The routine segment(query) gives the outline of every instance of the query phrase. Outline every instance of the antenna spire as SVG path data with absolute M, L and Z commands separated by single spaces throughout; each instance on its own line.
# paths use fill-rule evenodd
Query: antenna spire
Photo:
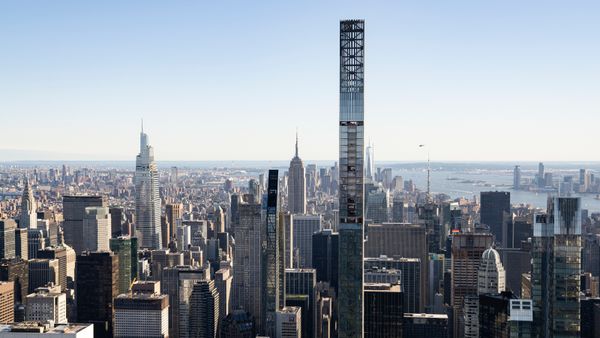
M 142 119 L 141 117 L 141 133 L 145 132 L 144 131 L 143 117 Z
M 295 150 L 295 157 L 298 157 L 298 128 L 296 128 L 296 135 Z

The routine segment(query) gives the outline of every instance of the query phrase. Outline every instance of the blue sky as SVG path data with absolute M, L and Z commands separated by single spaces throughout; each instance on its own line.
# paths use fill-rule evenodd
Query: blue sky
M 600 2 L 566 1 L 93 1 L 54 1 L 0 1 L 0 113 L 3 123 L 0 153 L 9 154 L 3 159 L 22 159 L 33 156 L 49 159 L 133 159 L 138 150 L 139 126 L 142 116 L 159 160 L 284 160 L 292 157 L 295 128 L 300 130 L 300 156 L 307 160 L 337 159 L 338 77 L 338 28 L 340 18 L 364 18 L 366 22 L 366 132 L 375 144 L 377 160 L 395 161 L 422 160 L 426 156 L 416 145 L 429 143 L 432 160 L 531 160 L 599 160 L 600 84 Z

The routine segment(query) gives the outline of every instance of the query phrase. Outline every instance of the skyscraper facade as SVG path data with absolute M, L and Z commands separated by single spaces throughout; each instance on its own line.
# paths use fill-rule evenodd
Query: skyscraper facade
M 236 224 L 234 233 L 235 243 L 234 255 L 236 262 L 233 271 L 233 298 L 234 308 L 240 307 L 249 312 L 255 319 L 255 324 L 259 333 L 263 331 L 262 305 L 263 301 L 262 280 L 261 276 L 262 272 L 262 248 L 264 237 L 262 229 L 261 205 L 254 203 L 254 198 L 252 198 L 251 203 L 242 203 L 238 206 L 239 216 L 239 224 Z
M 189 337 L 194 338 L 215 338 L 217 333 L 218 327 L 220 321 L 219 314 L 219 294 L 212 280 L 203 280 L 194 284 L 190 299 L 190 304 Z
M 117 279 L 118 281 L 118 257 L 109 252 L 86 252 L 78 256 L 76 262 L 76 287 L 77 319 L 79 322 L 94 323 L 94 337 L 112 337 L 113 307 L 113 300 L 118 294 Z
M 109 251 L 109 240 L 112 234 L 111 227 L 111 219 L 108 207 L 86 207 L 83 222 L 83 249 L 90 251 Z
M 118 290 L 118 294 L 127 293 L 131 283 L 137 276 L 137 266 L 138 262 L 137 257 L 137 238 L 133 237 L 122 236 L 110 239 L 110 250 L 119 257 L 119 267 Z
M 372 182 L 375 180 L 374 173 L 375 175 L 374 156 L 374 147 L 370 142 L 369 144 L 366 148 L 365 153 L 366 158 L 365 159 L 365 181 L 369 181 Z
M 451 251 L 452 255 L 451 266 L 452 275 L 451 286 L 451 300 L 454 313 L 454 337 L 461 337 L 465 336 L 465 298 L 471 296 L 477 298 L 478 288 L 478 269 L 482 258 L 483 252 L 492 246 L 494 237 L 490 234 L 470 233 L 460 233 L 452 235 L 452 242 Z M 478 334 L 477 330 L 472 334 Z
M 25 177 L 25 183 L 21 203 L 21 215 L 19 223 L 19 228 L 37 228 L 37 219 L 36 204 L 31 187 L 30 188 L 29 180 Z M 27 258 L 23 257 L 25 259 Z
M 154 158 L 153 147 L 149 145 L 147 134 L 143 132 L 143 127 L 140 136 L 140 152 L 136 158 L 136 169 L 134 178 L 135 184 L 135 211 L 136 227 L 141 237 L 140 242 L 140 246 L 144 248 L 159 249 L 162 247 L 161 234 L 161 226 L 160 222 L 161 208 L 159 193 L 159 179 L 157 167 Z
M 339 143 L 339 164 L 340 168 L 339 177 L 339 239 L 338 318 L 338 334 L 339 338 L 354 337 L 363 337 L 363 256 L 364 224 L 363 220 L 364 198 L 364 41 L 364 20 L 345 20 L 340 22 L 340 88 Z
M 481 224 L 488 226 L 490 228 L 490 232 L 495 236 L 495 241 L 503 247 L 507 246 L 506 240 L 507 238 L 508 222 L 510 222 L 510 192 L 498 191 L 492 191 L 484 192 L 482 191 L 480 195 L 481 197 Z
M 291 242 L 294 249 L 294 253 L 298 260 L 294 260 L 294 264 L 300 268 L 312 268 L 312 237 L 314 233 L 320 231 L 322 226 L 322 217 L 319 215 L 291 215 L 292 228 L 293 234 L 293 239 Z
M 581 263 L 581 198 L 561 197 L 549 198 L 547 213 L 535 215 L 532 260 L 532 293 L 534 322 L 538 330 L 537 335 L 548 337 L 554 336 L 567 337 L 577 337 L 580 333 L 580 301 L 579 296 L 581 285 L 580 277 Z
M 402 326 L 404 313 L 403 304 L 403 296 L 400 285 L 396 284 L 394 285 L 387 283 L 365 283 L 365 309 L 364 338 L 388 338 L 403 337 Z
M 73 248 L 76 254 L 81 254 L 84 248 L 83 221 L 86 207 L 104 207 L 108 206 L 107 198 L 104 196 L 63 196 L 63 215 L 64 219 L 63 224 L 64 238 L 64 242 Z
M 0 220 L 0 257 L 6 259 L 14 258 L 16 255 L 16 245 L 15 241 L 16 231 L 17 225 L 15 221 L 11 219 Z
M 279 264 L 283 262 L 279 256 L 280 252 L 279 247 L 280 242 L 279 239 L 280 234 L 279 230 L 278 185 L 278 170 L 269 170 L 268 176 L 266 222 L 266 249 L 264 255 L 265 261 L 263 265 L 263 277 L 265 289 L 265 311 L 266 333 L 272 337 L 275 333 L 275 319 L 276 313 L 280 306 L 279 298 L 280 294 L 280 275 L 284 273 L 283 268 Z
M 288 208 L 290 213 L 295 214 L 302 214 L 306 213 L 306 186 L 305 169 L 303 163 L 298 154 L 298 138 L 296 134 L 295 155 L 290 163 L 289 171 L 288 192 Z

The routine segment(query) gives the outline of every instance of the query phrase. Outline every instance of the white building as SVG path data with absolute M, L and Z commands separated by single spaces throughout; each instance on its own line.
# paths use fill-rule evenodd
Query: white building
M 494 248 L 489 248 L 483 253 L 481 262 L 478 269 L 478 294 L 496 294 L 505 291 L 505 271 L 498 252 Z
M 157 167 L 154 158 L 153 147 L 148 144 L 148 136 L 143 131 L 143 125 L 140 137 L 140 152 L 136 158 L 136 169 L 134 178 L 136 210 L 135 216 L 138 235 L 140 238 L 140 247 L 145 248 L 158 249 L 162 248 L 161 229 L 161 224 L 160 220 L 161 212 L 161 204 L 159 194 L 159 177 Z
M 114 299 L 114 327 L 113 334 L 115 338 L 128 337 L 150 337 L 160 338 L 169 336 L 169 311 L 168 296 L 160 294 L 160 282 L 140 282 L 133 285 L 131 294 L 121 294 Z
M 44 322 L 52 320 L 55 323 L 63 324 L 68 323 L 67 316 L 66 294 L 59 292 L 60 288 L 54 288 L 58 290 L 52 290 L 49 288 L 38 288 L 35 293 L 29 294 L 26 298 L 26 320 L 29 321 Z
M 108 207 L 86 207 L 85 210 L 83 222 L 83 249 L 90 251 L 110 251 L 109 242 L 112 233 L 110 212 Z
M 301 338 L 301 309 L 298 307 L 284 307 L 284 308 L 276 312 L 276 338 Z
M 94 338 L 93 324 L 81 323 L 83 324 L 74 324 L 76 323 L 67 324 L 53 325 L 49 323 L 44 324 L 36 322 L 23 322 L 12 325 L 0 325 L 0 338 L 41 338 L 45 337 L 54 338 Z
M 26 177 L 25 184 L 21 202 L 21 214 L 19 224 L 19 228 L 37 228 L 37 216 L 36 203 L 31 189 L 29 183 L 29 181 Z

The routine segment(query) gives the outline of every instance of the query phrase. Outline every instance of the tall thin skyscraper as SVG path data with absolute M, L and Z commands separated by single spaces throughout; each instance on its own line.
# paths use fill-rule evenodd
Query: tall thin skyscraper
M 19 228 L 37 228 L 37 220 L 36 203 L 33 194 L 32 190 L 30 187 L 29 180 L 25 177 L 25 184 L 22 197 L 21 206 L 21 215 L 19 224 Z
M 369 144 L 366 148 L 365 155 L 366 153 L 365 174 L 365 180 L 373 182 L 375 181 L 374 172 L 375 174 L 374 163 L 374 147 L 370 142 Z
M 290 163 L 288 189 L 288 208 L 290 213 L 295 214 L 304 214 L 306 211 L 306 186 L 305 169 L 303 163 L 298 154 L 298 137 L 296 133 L 295 155 Z
M 269 170 L 268 176 L 267 197 L 266 224 L 266 251 L 263 256 L 266 260 L 263 266 L 263 276 L 266 295 L 265 294 L 266 324 L 266 333 L 272 337 L 275 333 L 275 317 L 280 305 L 279 299 L 280 293 L 280 275 L 283 269 L 280 265 L 281 261 L 279 258 L 279 231 L 278 220 L 279 216 L 278 203 L 278 170 Z
M 136 158 L 135 187 L 136 193 L 135 197 L 136 203 L 136 227 L 139 231 L 141 236 L 140 246 L 144 248 L 159 249 L 162 247 L 161 234 L 161 226 L 160 222 L 161 208 L 159 193 L 159 179 L 157 167 L 154 158 L 153 147 L 148 144 L 148 135 L 144 133 L 142 124 L 142 129 L 140 135 L 140 152 Z
M 339 199 L 339 254 L 338 337 L 363 337 L 363 240 L 364 236 L 363 221 L 364 195 L 364 165 L 363 161 L 364 153 L 364 20 L 346 20 L 340 22 L 340 84 L 339 163 L 340 170 Z
M 234 255 L 236 262 L 233 271 L 233 307 L 246 309 L 255 318 L 255 322 L 258 332 L 264 332 L 263 302 L 263 287 L 261 275 L 263 262 L 262 258 L 263 250 L 264 233 L 262 224 L 261 205 L 254 203 L 254 197 L 252 197 L 251 203 L 242 203 L 238 206 L 239 216 L 239 224 L 235 225 L 234 236 L 235 240 Z

